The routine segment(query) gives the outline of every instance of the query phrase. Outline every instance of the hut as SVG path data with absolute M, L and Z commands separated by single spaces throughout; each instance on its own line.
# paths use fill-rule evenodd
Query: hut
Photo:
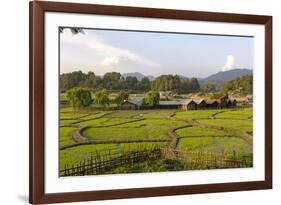
M 168 109 L 175 109 L 179 107 L 180 106 L 180 102 L 178 101 L 159 101 L 159 108 Z
M 121 108 L 123 109 L 134 110 L 132 109 L 136 110 L 140 109 L 143 103 L 143 98 L 133 98 L 131 99 L 126 100 L 121 104 Z
M 236 107 L 237 101 L 234 99 L 228 99 L 227 102 L 227 107 Z
M 216 109 L 218 106 L 218 102 L 215 100 L 207 100 L 206 103 L 207 104 L 206 107 L 210 109 Z
M 206 109 L 207 105 L 206 101 L 202 99 L 198 99 L 200 100 L 194 100 L 194 101 L 197 105 L 197 109 Z
M 183 100 L 181 101 L 179 106 L 181 110 L 187 111 L 188 110 L 196 110 L 197 108 L 197 104 L 191 99 L 187 99 L 189 100 Z
M 232 101 L 232 106 L 235 107 L 236 107 L 237 103 L 237 101 L 238 100 L 234 99 Z

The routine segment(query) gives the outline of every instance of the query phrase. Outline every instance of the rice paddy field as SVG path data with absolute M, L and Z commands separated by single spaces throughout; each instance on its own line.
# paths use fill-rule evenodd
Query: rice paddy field
M 132 160 L 128 163 L 122 163 L 112 166 L 104 166 L 102 174 L 128 173 L 162 171 L 174 171 L 203 169 L 252 167 L 252 129 L 253 125 L 251 108 L 239 108 L 182 111 L 178 110 L 126 110 L 104 111 L 83 111 L 77 112 L 70 107 L 62 107 L 60 111 L 60 170 L 64 170 L 68 167 L 72 167 L 90 160 L 96 162 L 99 158 L 109 161 L 108 156 L 114 156 L 110 160 L 120 157 L 145 153 L 145 156 L 138 156 L 136 161 Z M 157 149 L 161 150 L 161 154 L 158 157 L 150 158 L 147 150 Z

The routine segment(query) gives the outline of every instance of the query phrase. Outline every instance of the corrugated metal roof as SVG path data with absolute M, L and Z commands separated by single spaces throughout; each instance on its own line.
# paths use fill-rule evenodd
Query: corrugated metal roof
M 180 101 L 180 104 L 188 105 L 189 104 L 192 102 L 195 102 L 191 99 L 187 99 Z
M 159 101 L 159 105 L 180 105 L 181 103 L 182 102 L 176 101 Z
M 212 104 L 218 101 L 214 100 L 207 100 L 206 103 L 208 104 Z
M 228 99 L 227 102 L 233 103 L 233 102 L 237 100 L 233 99 Z
M 133 99 L 129 99 L 124 102 L 128 102 L 136 105 L 138 106 L 141 106 L 143 103 L 143 98 L 131 98 Z
M 198 99 L 196 100 L 192 100 L 197 104 L 199 104 L 203 102 L 205 100 L 203 99 Z

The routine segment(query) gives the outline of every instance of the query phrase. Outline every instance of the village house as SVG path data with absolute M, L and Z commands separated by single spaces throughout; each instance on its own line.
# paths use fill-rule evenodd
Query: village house
M 236 107 L 237 101 L 234 99 L 228 99 L 227 102 L 227 107 Z
M 185 99 L 187 100 L 182 100 L 180 103 L 180 104 L 179 108 L 184 111 L 191 110 L 196 110 L 197 108 L 197 104 L 191 99 Z
M 215 100 L 207 100 L 206 102 L 208 110 L 209 109 L 217 109 L 218 107 L 218 102 Z
M 159 101 L 159 106 L 160 108 L 171 109 L 175 109 L 179 108 L 179 107 L 181 103 L 180 101 Z
M 124 109 L 133 110 L 131 109 L 139 110 L 143 104 L 143 98 L 133 98 L 131 99 L 125 100 L 121 105 L 123 110 Z
M 199 99 L 197 100 L 193 100 L 197 105 L 197 109 L 206 109 L 207 105 L 206 101 L 203 99 Z
M 187 99 L 179 101 L 175 101 L 170 100 L 164 101 L 159 101 L 159 105 L 153 106 L 157 109 L 179 109 L 185 111 L 189 110 L 214 109 L 218 109 L 230 107 L 236 107 L 237 103 L 238 102 L 234 99 L 230 99 L 226 96 L 214 100 L 194 99 L 196 100 L 191 99 Z M 144 108 L 143 105 L 144 99 L 142 98 L 134 98 L 126 100 L 121 104 L 121 109 L 125 109 L 132 110 L 132 109 L 137 110 Z

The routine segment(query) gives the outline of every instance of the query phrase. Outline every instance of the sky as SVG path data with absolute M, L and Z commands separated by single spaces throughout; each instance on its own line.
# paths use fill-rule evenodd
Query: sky
M 145 75 L 152 75 L 156 77 L 163 74 L 176 74 L 188 77 L 196 77 L 203 78 L 220 71 L 225 71 L 237 68 L 253 69 L 254 37 L 248 37 L 209 35 L 168 33 L 125 31 L 87 29 L 83 29 L 83 33 L 73 34 L 69 29 L 65 29 L 60 35 L 60 73 L 66 73 L 80 70 L 87 73 L 91 71 L 98 75 L 102 75 L 107 72 L 118 72 L 122 73 L 139 72 Z

